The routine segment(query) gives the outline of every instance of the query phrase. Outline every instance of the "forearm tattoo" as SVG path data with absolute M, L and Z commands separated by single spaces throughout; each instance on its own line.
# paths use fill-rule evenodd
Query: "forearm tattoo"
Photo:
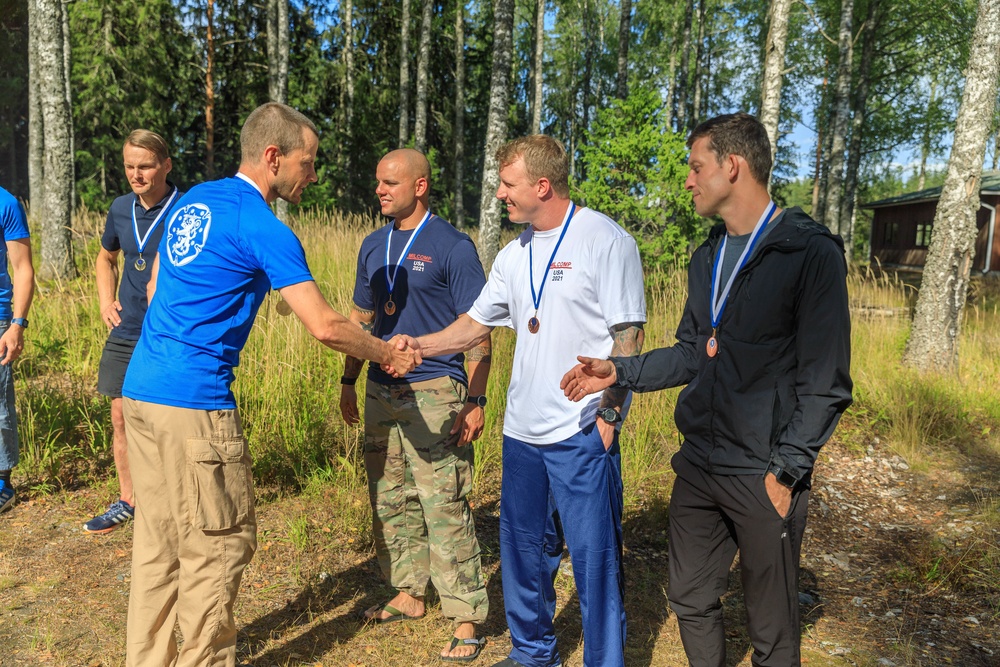
M 491 364 L 491 342 L 488 338 L 487 340 L 473 348 L 466 353 L 466 360 L 470 363 L 480 363 Z
M 636 356 L 640 354 L 644 343 L 644 332 L 642 323 L 624 323 L 615 326 L 611 330 L 613 345 L 610 356 Z M 628 392 L 627 388 L 617 387 L 612 387 L 605 390 L 600 404 L 601 408 L 608 407 L 619 408 L 623 405 Z
M 355 378 L 359 376 L 363 368 L 365 361 L 355 357 L 347 356 L 345 360 L 344 376 L 350 378 Z M 370 334 L 374 328 L 374 311 L 361 309 L 356 308 L 356 311 L 365 318 L 371 318 L 366 322 L 360 322 L 359 325 L 363 330 Z

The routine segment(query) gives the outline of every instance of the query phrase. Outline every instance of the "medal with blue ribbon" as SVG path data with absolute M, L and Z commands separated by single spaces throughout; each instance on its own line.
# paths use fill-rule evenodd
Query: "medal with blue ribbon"
M 725 234 L 716 256 L 712 272 L 712 291 L 710 297 L 712 335 L 708 340 L 706 346 L 706 352 L 709 357 L 715 357 L 719 349 L 719 344 L 717 338 L 717 330 L 731 289 L 738 274 L 749 258 L 756 244 L 777 208 L 773 201 L 769 201 L 768 205 L 755 227 L 748 243 L 739 258 L 737 265 L 730 275 L 720 297 L 719 293 L 721 278 L 719 274 L 729 234 Z
M 568 229 L 571 219 L 575 212 L 576 204 L 571 202 L 564 220 L 562 224 L 563 228 L 544 271 L 543 277 L 536 295 L 533 277 L 533 246 L 534 232 L 529 246 L 529 277 L 534 308 L 534 316 L 529 319 L 527 327 L 530 333 L 536 334 L 540 327 L 540 321 L 538 317 L 538 311 L 544 286 L 550 269 L 553 263 L 558 250 Z
M 147 263 L 142 255 L 145 247 L 153 231 L 168 210 L 177 193 L 177 188 L 174 188 L 170 196 L 163 205 L 161 210 L 143 236 L 140 240 L 139 231 L 135 208 L 139 200 L 138 194 L 134 196 L 132 211 L 133 230 L 139 256 L 134 263 L 134 268 L 138 271 L 142 272 L 146 269 Z
M 395 223 L 390 228 L 386 243 L 385 268 L 386 278 L 388 289 L 388 300 L 384 306 L 384 310 L 385 314 L 391 316 L 396 312 L 396 305 L 393 300 L 393 293 L 395 281 L 398 274 L 398 269 L 400 265 L 404 260 L 409 250 L 422 230 L 425 224 L 433 214 L 428 211 L 415 229 L 409 239 L 404 246 L 397 261 L 390 271 L 390 251 L 392 234 Z

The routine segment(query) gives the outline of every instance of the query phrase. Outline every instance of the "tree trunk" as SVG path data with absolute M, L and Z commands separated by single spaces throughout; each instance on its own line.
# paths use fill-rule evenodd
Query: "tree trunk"
M 214 112 L 215 100 L 213 75 L 214 77 L 214 37 L 213 30 L 214 0 L 207 0 L 206 11 L 206 35 L 205 110 L 205 180 L 212 180 L 214 176 Z
M 863 138 L 866 125 L 866 105 L 870 83 L 875 43 L 876 27 L 880 17 L 876 17 L 880 0 L 869 0 L 862 40 L 862 52 L 857 75 L 858 79 L 852 104 L 852 121 L 849 146 L 847 152 L 847 166 L 844 183 L 844 195 L 841 207 L 840 220 L 844 229 L 843 234 L 848 260 L 852 255 L 858 175 L 860 164 Z
M 691 118 L 689 124 L 693 128 L 700 120 L 702 100 L 702 83 L 704 48 L 706 30 L 705 26 L 706 20 L 706 5 L 705 0 L 699 0 L 698 25 L 698 36 L 695 51 L 694 73 L 692 81 L 693 97 Z
M 852 37 L 852 25 L 854 0 L 842 0 L 838 46 L 838 71 L 834 104 L 835 112 L 832 130 L 832 139 L 826 187 L 827 193 L 826 199 L 825 224 L 832 231 L 840 233 L 840 218 L 843 183 L 844 155 L 846 148 L 846 137 L 850 121 L 850 94 L 853 50 Z
M 268 24 L 267 37 L 269 99 L 274 102 L 287 103 L 289 43 L 288 0 L 268 0 L 267 19 Z M 289 218 L 288 211 L 288 202 L 280 198 L 275 201 L 275 213 L 280 220 L 287 222 Z
M 63 5 L 61 0 L 36 0 L 36 17 L 39 90 L 45 131 L 44 144 L 44 180 L 41 213 L 42 234 L 41 245 L 41 278 L 46 279 L 73 279 L 76 275 L 71 238 L 73 180 L 72 123 L 66 88 L 63 28 Z
M 772 170 L 775 158 L 779 133 L 780 105 L 789 17 L 792 0 L 772 0 L 769 9 L 769 26 L 766 45 L 763 78 L 761 89 L 762 95 L 760 116 L 769 138 L 771 146 Z M 770 175 L 768 175 L 768 187 L 770 184 Z
M 399 127 L 397 147 L 401 148 L 407 145 L 409 137 L 409 120 L 408 116 L 409 94 L 409 34 L 410 12 L 410 0 L 402 0 L 402 11 L 400 35 L 399 119 Z
M 69 154 L 73 160 L 73 178 L 70 185 L 70 202 L 71 212 L 75 207 L 76 198 L 75 177 L 75 140 L 72 121 L 72 110 L 71 55 L 69 15 L 69 0 L 62 0 L 62 19 L 63 59 L 63 72 L 65 81 L 66 101 L 70 116 Z
M 823 216 L 820 209 L 821 197 L 824 192 L 822 185 L 823 168 L 825 164 L 824 157 L 824 148 L 827 135 L 824 132 L 824 123 L 820 122 L 819 116 L 823 109 L 823 101 L 826 96 L 828 80 L 825 76 L 821 88 L 820 102 L 816 110 L 817 120 L 816 124 L 817 130 L 815 164 L 813 189 L 811 207 L 811 215 L 814 220 L 821 221 Z M 827 63 L 824 63 L 825 71 Z
M 931 241 L 922 279 L 909 340 L 903 359 L 905 365 L 924 371 L 955 371 L 957 367 L 959 337 L 977 236 L 976 213 L 980 206 L 981 173 L 990 124 L 996 104 L 1000 69 L 1000 0 L 980 0 L 977 18 L 965 74 L 965 86 L 954 132 L 954 138 L 945 181 L 935 214 Z
M 926 122 L 923 129 L 920 151 L 920 159 L 917 190 L 924 190 L 926 181 L 926 168 L 927 162 L 930 152 L 931 133 L 930 122 Z M 937 80 L 936 75 L 932 75 L 930 86 L 930 96 L 928 104 L 928 111 L 933 110 L 936 99 Z
M 628 55 L 630 43 L 631 31 L 630 27 L 632 4 L 632 0 L 620 0 L 620 17 L 617 71 L 616 92 L 616 98 L 623 100 L 628 97 Z
M 455 170 L 454 193 L 454 225 L 460 229 L 465 227 L 464 195 L 464 163 L 465 143 L 464 139 L 465 83 L 464 40 L 464 0 L 457 0 L 456 5 L 455 34 L 455 59 L 456 67 L 455 71 L 454 136 L 454 160 Z
M 666 128 L 673 128 L 675 113 L 674 101 L 676 88 L 676 77 L 677 55 L 676 45 L 671 47 L 668 68 L 668 87 L 666 95 L 665 112 L 664 122 Z
M 29 105 L 28 148 L 29 214 L 34 221 L 40 221 L 44 197 L 44 114 L 42 113 L 38 56 L 39 45 L 37 7 L 37 0 L 28 0 L 29 39 L 29 79 L 28 83 Z
M 344 13 L 343 19 L 344 35 L 344 51 L 345 87 L 347 94 L 347 100 L 344 106 L 344 117 L 346 122 L 345 131 L 349 139 L 353 134 L 353 110 L 355 94 L 354 61 L 353 10 L 353 0 L 343 0 L 342 5 Z
M 676 93 L 676 105 L 677 129 L 682 132 L 687 128 L 687 113 L 689 78 L 689 63 L 691 43 L 693 0 L 685 0 L 684 24 L 682 40 L 680 66 L 675 89 Z
M 494 154 L 506 140 L 507 130 L 507 117 L 512 56 L 512 37 L 514 17 L 514 0 L 494 0 L 494 11 L 493 51 L 489 106 L 481 188 L 479 254 L 485 270 L 489 271 L 499 248 L 501 204 L 495 196 L 499 185 L 499 167 Z
M 538 135 L 541 131 L 541 121 L 543 100 L 544 62 L 544 34 L 545 0 L 536 0 L 536 6 L 534 32 L 534 48 L 532 66 L 532 91 L 533 89 L 531 132 Z M 623 0 L 628 2 L 631 0 Z
M 426 152 L 427 119 L 428 115 L 428 76 L 431 42 L 433 0 L 424 0 L 418 58 L 416 94 L 417 99 L 415 121 L 415 148 L 422 153 Z

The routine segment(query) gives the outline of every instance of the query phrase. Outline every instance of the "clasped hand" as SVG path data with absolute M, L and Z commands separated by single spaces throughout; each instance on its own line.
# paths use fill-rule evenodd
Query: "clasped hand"
M 388 341 L 391 349 L 391 363 L 380 365 L 383 371 L 395 378 L 401 377 L 423 362 L 419 343 L 414 337 L 403 334 L 398 334 Z

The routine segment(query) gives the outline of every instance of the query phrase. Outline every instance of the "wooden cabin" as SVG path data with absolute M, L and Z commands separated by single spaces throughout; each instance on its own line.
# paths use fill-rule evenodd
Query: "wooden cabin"
M 936 187 L 864 204 L 862 208 L 873 210 L 870 250 L 870 261 L 889 267 L 921 269 L 925 263 L 937 204 L 942 188 Z M 981 204 L 976 219 L 978 234 L 976 240 L 973 272 L 1000 274 L 1000 232 L 997 228 L 997 209 L 1000 205 L 1000 171 L 984 171 L 981 178 L 980 197 Z

